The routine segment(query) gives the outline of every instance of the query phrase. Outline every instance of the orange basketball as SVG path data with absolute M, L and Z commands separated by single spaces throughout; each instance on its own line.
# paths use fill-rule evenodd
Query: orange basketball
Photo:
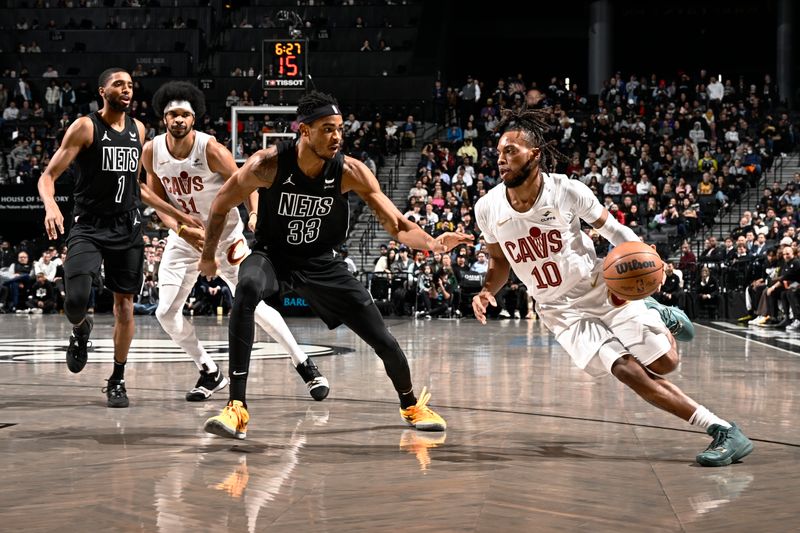
M 663 279 L 663 263 L 657 252 L 647 244 L 640 242 L 625 242 L 612 250 L 605 259 L 603 265 L 603 275 L 607 286 L 617 297 L 627 300 L 640 300 L 656 292 Z

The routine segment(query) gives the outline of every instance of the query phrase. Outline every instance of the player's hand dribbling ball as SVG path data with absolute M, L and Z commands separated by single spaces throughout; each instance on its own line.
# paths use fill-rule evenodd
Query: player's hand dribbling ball
M 663 263 L 657 252 L 647 244 L 636 241 L 624 243 L 614 248 L 603 261 L 603 275 L 608 289 L 617 297 L 624 300 L 638 300 L 643 299 L 657 291 L 663 280 Z

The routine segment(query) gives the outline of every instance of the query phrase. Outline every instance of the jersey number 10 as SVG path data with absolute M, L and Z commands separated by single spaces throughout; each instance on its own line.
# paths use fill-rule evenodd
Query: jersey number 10
M 559 286 L 562 282 L 562 278 L 557 264 L 551 260 L 542 264 L 540 269 L 535 265 L 531 272 L 532 276 L 537 280 L 536 289 L 545 289 L 549 287 L 554 287 Z

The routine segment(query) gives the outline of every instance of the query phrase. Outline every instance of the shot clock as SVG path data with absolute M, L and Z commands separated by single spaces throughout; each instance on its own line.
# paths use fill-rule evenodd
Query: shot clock
M 264 89 L 306 89 L 307 79 L 308 49 L 308 42 L 304 39 L 291 39 L 285 40 L 270 39 L 262 41 L 262 85 Z

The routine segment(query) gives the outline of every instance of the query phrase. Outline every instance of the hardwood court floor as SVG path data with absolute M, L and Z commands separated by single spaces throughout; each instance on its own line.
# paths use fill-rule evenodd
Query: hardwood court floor
M 683 364 L 671 377 L 687 392 L 719 414 L 739 423 L 755 442 L 755 451 L 740 464 L 714 469 L 698 467 L 693 457 L 710 442 L 700 431 L 648 405 L 611 378 L 594 380 L 576 368 L 538 321 L 495 321 L 483 327 L 473 320 L 389 320 L 390 328 L 408 354 L 417 390 L 428 384 L 434 407 L 448 419 L 447 434 L 419 433 L 405 427 L 398 416 L 396 396 L 378 358 L 346 328 L 329 331 L 317 319 L 289 319 L 298 340 L 309 347 L 333 388 L 328 400 L 313 402 L 286 359 L 274 359 L 276 345 L 258 343 L 249 384 L 250 423 L 247 441 L 231 441 L 203 434 L 202 422 L 225 405 L 227 390 L 202 405 L 182 400 L 196 379 L 195 366 L 172 345 L 152 317 L 137 318 L 137 334 L 126 378 L 132 407 L 108 410 L 101 388 L 110 372 L 111 316 L 97 316 L 89 364 L 80 375 L 70 375 L 63 360 L 68 330 L 64 316 L 0 316 L 0 529 L 4 531 L 284 532 L 469 531 L 692 531 L 759 532 L 800 530 L 800 426 L 795 422 L 800 409 L 800 360 L 795 353 L 699 326 L 696 341 L 683 347 Z M 196 328 L 226 369 L 226 320 L 195 318 Z

